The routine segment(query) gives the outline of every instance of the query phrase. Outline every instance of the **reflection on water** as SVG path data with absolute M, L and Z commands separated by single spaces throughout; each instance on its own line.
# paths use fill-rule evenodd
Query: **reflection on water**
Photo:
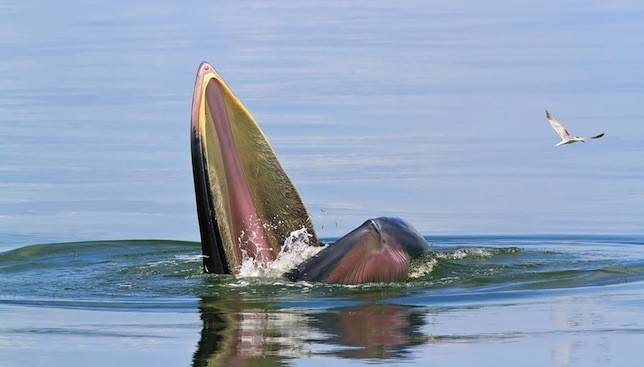
M 400 305 L 372 304 L 314 312 L 292 309 L 281 311 L 266 309 L 267 305 L 257 305 L 246 308 L 237 303 L 222 302 L 215 299 L 203 298 L 199 307 L 202 324 L 201 338 L 193 358 L 193 366 L 242 366 L 260 362 L 264 366 L 275 366 L 286 365 L 290 359 L 315 355 L 366 360 L 375 359 L 404 359 L 410 347 L 422 344 L 426 339 L 420 329 L 424 326 L 425 309 Z M 312 349 L 311 345 L 321 345 L 325 347 Z
M 287 356 L 296 357 L 305 355 L 303 348 L 306 329 L 302 328 L 303 324 L 302 319 L 297 313 L 272 313 L 264 310 L 259 306 L 243 309 L 237 304 L 227 302 L 223 304 L 215 300 L 203 299 L 199 307 L 201 319 L 203 323 L 200 340 L 196 351 L 193 357 L 193 366 L 238 366 L 251 364 L 255 361 L 261 360 L 262 365 L 273 366 L 283 365 Z
M 409 347 L 423 343 L 425 339 L 420 329 L 424 324 L 425 310 L 402 305 L 372 304 L 358 307 L 344 308 L 322 313 L 313 319 L 311 324 L 328 336 L 322 340 L 328 344 L 338 346 L 334 351 L 325 352 L 340 357 L 366 359 L 405 359 Z
M 502 365 L 515 365 L 516 361 L 524 361 L 526 366 L 579 366 L 633 365 L 633 347 L 644 334 L 636 308 L 617 308 L 613 305 L 641 298 L 641 284 L 569 296 L 528 300 L 515 299 L 497 303 L 456 304 L 442 307 L 373 303 L 316 310 L 308 308 L 281 308 L 274 302 L 245 302 L 241 298 L 233 299 L 203 298 L 200 303 L 201 333 L 193 359 L 193 366 L 279 366 L 296 365 L 298 361 L 333 361 L 339 365 L 382 363 L 393 364 L 462 366 L 475 363 Z M 367 298 L 378 300 L 377 294 L 373 294 Z M 524 360 L 527 355 L 532 355 L 531 360 Z
M 644 334 L 644 319 L 641 314 L 644 284 L 644 249 L 642 237 L 557 237 L 434 237 L 431 267 L 422 277 L 393 284 L 346 286 L 288 282 L 278 278 L 245 278 L 201 274 L 198 243 L 169 241 L 105 241 L 35 245 L 0 253 L 0 366 L 46 365 L 85 366 L 89 360 L 95 366 L 130 365 L 185 366 L 191 362 L 195 366 L 367 365 L 372 363 L 446 366 L 485 365 L 516 365 L 516 361 L 524 361 L 526 366 L 631 366 Z

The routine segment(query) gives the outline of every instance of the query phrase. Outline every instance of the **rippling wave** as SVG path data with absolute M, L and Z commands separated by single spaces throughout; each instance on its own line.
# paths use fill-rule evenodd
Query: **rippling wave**
M 269 277 L 218 275 L 203 275 L 201 269 L 200 244 L 195 242 L 148 240 L 100 241 L 33 245 L 0 253 L 0 303 L 87 308 L 130 308 L 169 309 L 192 308 L 204 297 L 226 297 L 239 294 L 249 302 L 273 299 L 295 304 L 306 299 L 308 305 L 323 307 L 329 299 L 359 299 L 375 292 L 387 295 L 404 303 L 425 303 L 465 301 L 475 296 L 480 300 L 502 299 L 512 292 L 523 294 L 559 289 L 577 289 L 644 280 L 644 248 L 639 242 L 607 238 L 564 238 L 548 239 L 533 237 L 508 238 L 492 237 L 470 237 L 461 239 L 439 238 L 433 244 L 432 254 L 415 260 L 410 277 L 400 283 L 347 286 L 287 282 L 276 275 Z

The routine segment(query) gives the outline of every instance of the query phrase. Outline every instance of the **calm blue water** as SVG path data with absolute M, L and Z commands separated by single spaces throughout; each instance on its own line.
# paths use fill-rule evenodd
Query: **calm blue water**
M 361 365 L 370 363 L 460 366 L 475 363 L 481 365 L 638 366 L 644 334 L 643 302 L 644 184 L 644 5 L 634 1 L 515 2 L 511 1 L 393 2 L 224 2 L 45 2 L 9 0 L 0 3 L 0 288 L 0 365 L 244 365 Z M 202 276 L 199 272 L 198 237 L 188 142 L 188 120 L 195 69 L 203 59 L 213 64 L 260 123 L 310 211 L 319 235 L 333 239 L 373 216 L 401 216 L 413 224 L 435 245 L 436 254 L 415 264 L 427 273 L 401 284 L 349 288 L 287 283 L 281 281 Z M 578 136 L 606 132 L 603 140 L 554 149 L 557 138 L 543 117 L 546 108 Z

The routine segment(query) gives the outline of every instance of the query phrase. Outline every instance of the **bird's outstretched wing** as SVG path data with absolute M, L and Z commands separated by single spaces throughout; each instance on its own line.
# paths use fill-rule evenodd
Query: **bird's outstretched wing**
M 606 134 L 604 133 L 602 133 L 591 137 L 591 139 L 597 139 L 602 137 Z
M 553 118 L 551 114 L 546 110 L 546 117 L 552 127 L 556 132 L 563 140 L 567 140 L 571 138 L 572 138 L 572 136 L 557 120 Z

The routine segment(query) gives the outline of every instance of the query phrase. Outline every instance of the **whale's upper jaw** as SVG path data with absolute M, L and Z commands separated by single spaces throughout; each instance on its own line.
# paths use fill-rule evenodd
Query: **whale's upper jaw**
M 292 231 L 304 227 L 313 235 L 312 244 L 318 244 L 310 219 L 297 192 L 278 161 L 269 143 L 252 116 L 232 92 L 225 82 L 210 64 L 204 62 L 199 66 L 195 84 L 191 115 L 191 146 L 196 197 L 204 261 L 204 271 L 214 273 L 235 273 L 241 265 L 244 253 L 261 263 L 272 261 L 279 251 L 286 235 Z
M 203 96 L 203 83 L 208 73 L 216 73 L 209 63 L 204 62 L 199 66 L 194 88 L 191 115 L 191 127 L 190 132 L 193 173 L 196 201 L 202 247 L 203 267 L 204 272 L 221 274 L 230 272 L 224 249 L 222 237 L 216 217 L 213 212 L 214 205 L 210 191 L 210 183 L 205 155 L 204 138 L 200 133 L 200 112 Z

